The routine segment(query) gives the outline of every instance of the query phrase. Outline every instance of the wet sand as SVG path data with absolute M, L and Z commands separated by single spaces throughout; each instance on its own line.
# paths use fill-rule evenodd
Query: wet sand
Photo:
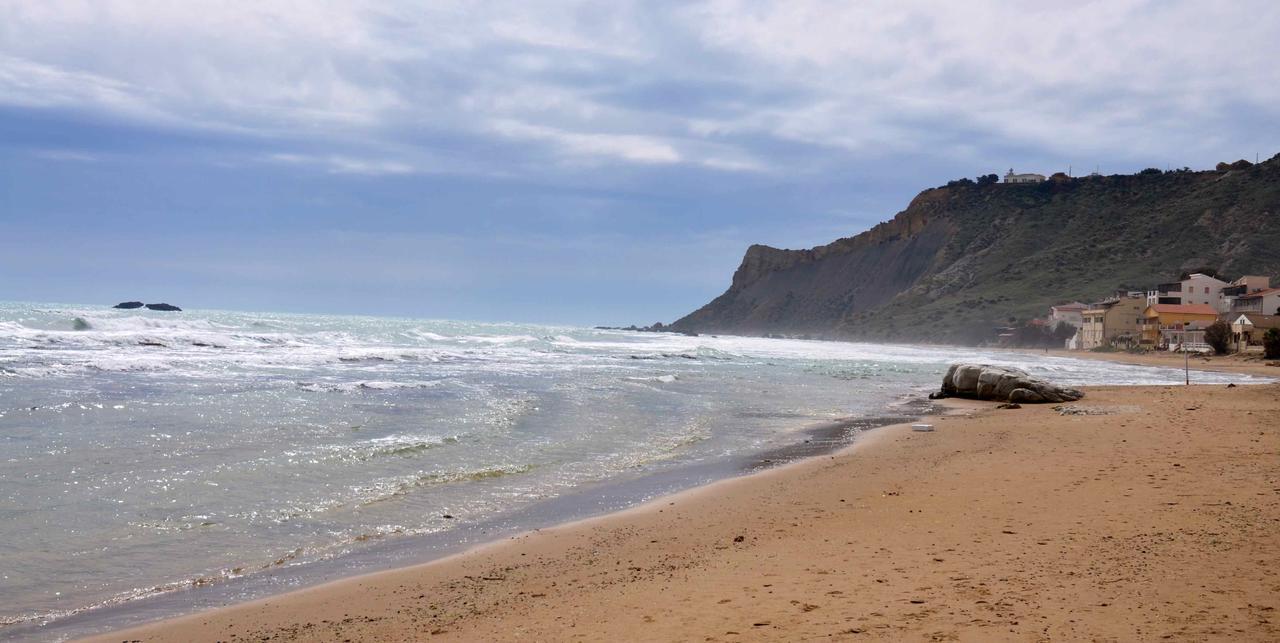
M 1076 404 L 1098 414 L 1060 415 L 1050 404 L 997 411 L 988 403 L 959 403 L 960 415 L 934 419 L 935 433 L 915 433 L 905 424 L 877 430 L 848 450 L 671 496 L 628 511 L 526 534 L 430 564 L 374 574 L 102 636 L 101 641 L 364 640 L 960 640 L 1204 640 L 1275 641 L 1280 633 L 1280 384 L 1233 387 L 1101 387 Z

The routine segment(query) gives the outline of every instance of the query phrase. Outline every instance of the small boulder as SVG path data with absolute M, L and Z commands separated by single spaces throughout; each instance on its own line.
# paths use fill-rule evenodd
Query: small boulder
M 1018 388 L 1010 392 L 1007 399 L 1012 403 L 1039 403 L 1045 401 L 1044 397 L 1032 389 L 1024 388 Z
M 150 310 L 157 311 L 176 312 L 180 312 L 182 309 L 174 305 L 163 303 L 157 303 L 153 304 L 146 304 L 145 307 Z
M 127 301 L 116 304 L 113 308 L 118 309 L 133 309 L 142 308 L 144 305 L 144 303 L 139 301 Z

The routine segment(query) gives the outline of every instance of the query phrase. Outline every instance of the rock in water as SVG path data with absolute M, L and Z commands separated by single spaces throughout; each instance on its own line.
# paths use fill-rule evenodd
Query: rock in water
M 958 363 L 951 366 L 944 377 L 941 391 L 936 397 L 960 397 L 973 399 L 1005 401 L 1011 403 L 1031 403 L 1075 401 L 1083 398 L 1083 393 L 1077 390 L 1058 386 L 1034 377 L 1019 369 L 981 364 L 970 364 Z
M 158 303 L 154 304 L 145 304 L 147 309 L 155 311 L 181 311 L 182 309 L 173 305 L 165 303 Z
M 116 304 L 113 308 L 120 309 L 133 309 L 142 308 L 144 305 L 144 303 L 139 301 L 127 301 Z

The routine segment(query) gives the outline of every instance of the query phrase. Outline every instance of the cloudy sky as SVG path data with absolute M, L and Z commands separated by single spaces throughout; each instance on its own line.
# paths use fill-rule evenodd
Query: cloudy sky
M 919 190 L 957 178 L 1007 170 L 1131 172 L 1148 166 L 1208 168 L 1219 161 L 1280 153 L 1280 2 L 1223 2 L 734 2 L 195 2 L 0 0 L 0 299 L 100 303 L 137 298 L 197 307 L 380 314 L 592 324 L 669 321 L 721 293 L 749 243 L 802 248 L 849 236 L 893 215 Z

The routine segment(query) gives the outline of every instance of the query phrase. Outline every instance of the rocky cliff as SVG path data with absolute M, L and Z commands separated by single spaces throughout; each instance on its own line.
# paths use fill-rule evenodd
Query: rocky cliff
M 760 245 L 750 246 L 726 293 L 671 325 L 678 331 L 750 334 L 781 334 L 906 341 L 972 342 L 984 340 L 994 326 L 1042 313 L 1049 305 L 1069 300 L 1095 300 L 1118 288 L 1138 288 L 1175 279 L 1181 271 L 1210 266 L 1225 275 L 1260 274 L 1280 278 L 1280 157 L 1254 166 L 1242 162 L 1203 172 L 1147 170 L 1139 174 L 1071 178 L 1061 175 L 1040 184 L 1012 185 L 958 181 L 920 193 L 901 213 L 861 234 L 808 250 L 783 250 Z

